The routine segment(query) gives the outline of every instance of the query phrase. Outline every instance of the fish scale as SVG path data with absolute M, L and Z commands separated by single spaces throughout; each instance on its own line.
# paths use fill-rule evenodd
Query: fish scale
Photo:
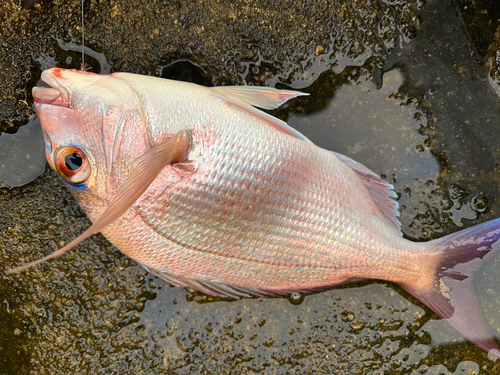
M 238 260 L 243 270 L 248 268 L 244 262 L 274 265 L 279 269 L 271 271 L 288 275 L 303 267 L 313 275 L 304 276 L 304 281 L 294 287 L 306 289 L 343 282 L 350 276 L 346 266 L 358 264 L 366 252 L 362 248 L 370 248 L 370 239 L 357 231 L 353 225 L 342 225 L 342 216 L 353 202 L 357 194 L 341 195 L 332 180 L 347 167 L 332 154 L 323 154 L 321 149 L 311 145 L 306 155 L 303 151 L 301 142 L 269 130 L 264 124 L 253 131 L 260 135 L 258 153 L 254 144 L 247 139 L 252 139 L 251 128 L 245 126 L 252 118 L 239 118 L 241 126 L 222 124 L 213 131 L 223 133 L 229 129 L 235 130 L 213 146 L 215 151 L 209 150 L 190 161 L 196 165 L 196 174 L 180 183 L 164 190 L 163 194 L 168 196 L 168 210 L 159 209 L 158 201 L 167 200 L 160 197 L 152 198 L 139 209 L 141 217 L 161 236 L 176 222 L 178 229 L 169 238 L 178 244 L 199 252 L 203 252 Z M 342 279 L 337 279 L 333 273 L 329 278 L 323 275 L 314 280 L 314 274 L 318 268 L 338 268 L 341 263 L 343 268 Z M 211 268 L 213 281 L 227 283 L 232 280 L 223 271 L 217 272 L 221 266 L 214 264 Z M 291 288 L 283 276 L 264 287 L 270 290 Z M 211 235 L 200 240 L 198 234 L 211 228 Z M 265 179 L 247 179 L 248 171 L 253 175 L 263 175 Z M 169 273 L 175 275 L 181 273 L 169 265 Z M 366 218 L 373 218 L 373 213 L 367 211 Z M 196 128 L 192 136 L 196 144 Z M 153 261 L 154 269 L 161 270 Z M 243 278 L 248 279 L 249 275 L 242 273 Z M 398 238 L 393 232 L 387 234 Z M 238 158 L 233 158 L 237 149 Z M 264 260 L 271 257 L 271 263 Z M 289 199 L 280 198 L 287 195 Z M 221 188 L 228 186 L 232 189 Z
M 500 346 L 494 338 L 481 310 L 474 289 L 474 274 L 500 250 L 500 218 L 426 243 L 411 242 L 402 237 L 392 187 L 369 169 L 342 155 L 319 148 L 284 122 L 252 107 L 273 109 L 301 93 L 260 87 L 228 87 L 206 88 L 191 84 L 123 73 L 102 76 L 86 72 L 51 69 L 42 73 L 42 78 L 51 88 L 33 88 L 33 96 L 47 146 L 47 159 L 85 210 L 93 222 L 92 226 L 74 241 L 36 263 L 64 252 L 91 234 L 100 231 L 124 253 L 140 263 L 154 274 L 175 285 L 193 288 L 215 296 L 257 296 L 316 290 L 359 279 L 381 279 L 395 282 L 425 304 L 475 344 L 496 357 L 500 357 Z M 81 155 L 82 166 L 72 172 L 57 156 L 69 148 L 72 156 Z

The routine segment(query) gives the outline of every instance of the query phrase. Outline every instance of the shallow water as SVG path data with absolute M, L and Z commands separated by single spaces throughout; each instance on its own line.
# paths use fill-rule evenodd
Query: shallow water
M 112 246 L 101 236 L 95 236 L 60 258 L 13 277 L 3 277 L 0 284 L 0 374 L 133 373 L 255 373 L 274 374 L 285 373 L 420 374 L 499 373 L 499 366 L 396 285 L 383 282 L 364 282 L 294 299 L 278 298 L 227 300 L 214 299 L 185 289 L 172 287 L 151 275 Z M 407 238 L 425 241 L 500 216 L 498 204 L 499 179 L 496 174 L 500 142 L 500 99 L 488 83 L 488 69 L 475 54 L 471 39 L 452 2 L 435 0 L 423 5 L 418 13 L 419 25 L 413 36 L 386 40 L 387 54 L 353 55 L 352 51 L 338 58 L 321 62 L 320 41 L 303 41 L 305 73 L 292 69 L 295 55 L 286 60 L 290 66 L 263 74 L 266 59 L 259 48 L 243 65 L 248 69 L 234 75 L 235 80 L 270 84 L 281 82 L 312 93 L 310 97 L 297 100 L 275 113 L 319 145 L 347 155 L 369 167 L 393 183 L 399 196 L 402 228 Z M 36 181 L 15 189 L 0 189 L 0 268 L 8 268 L 45 255 L 81 233 L 90 223 L 53 172 L 47 169 Z M 482 305 L 497 338 L 500 334 L 499 257 L 486 266 L 477 282 Z M 165 77 L 179 77 L 207 84 L 232 81 L 209 71 L 207 61 L 183 58 L 179 63 L 158 61 L 157 73 Z M 39 57 L 37 61 L 79 67 L 78 55 L 70 42 L 50 40 L 54 54 Z M 116 65 L 116 48 L 94 53 L 93 70 Z M 351 46 L 364 38 L 357 34 L 342 44 Z M 122 68 L 134 59 L 126 56 Z M 395 10 L 402 2 L 390 2 Z M 370 8 L 365 1 L 359 8 Z
M 0 187 L 13 187 L 25 185 L 33 180 L 43 173 L 46 164 L 45 157 L 45 147 L 41 127 L 37 118 L 35 118 L 24 126 L 15 134 L 5 134 L 0 137 Z

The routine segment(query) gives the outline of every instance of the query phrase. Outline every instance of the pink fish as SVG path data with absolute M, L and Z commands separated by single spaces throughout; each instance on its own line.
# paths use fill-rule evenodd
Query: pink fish
M 319 148 L 285 123 L 252 107 L 273 108 L 302 93 L 255 87 L 228 87 L 208 88 L 181 82 L 124 73 L 101 75 L 71 70 L 52 69 L 43 72 L 42 79 L 53 88 L 34 88 L 35 107 L 42 125 L 49 164 L 57 172 L 94 223 L 82 236 L 42 261 L 61 253 L 91 234 L 100 231 L 124 253 L 173 285 L 185 286 L 216 296 L 268 295 L 317 290 L 362 279 L 382 279 L 397 283 L 448 322 L 472 342 L 491 354 L 500 357 L 500 348 L 482 314 L 473 286 L 473 276 L 500 246 L 500 218 L 427 243 L 415 243 L 402 238 L 393 187 L 364 166 L 342 155 Z

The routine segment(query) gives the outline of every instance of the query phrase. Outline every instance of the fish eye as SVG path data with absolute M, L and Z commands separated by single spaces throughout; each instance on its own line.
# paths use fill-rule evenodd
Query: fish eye
M 57 173 L 67 182 L 71 184 L 79 184 L 86 180 L 90 174 L 90 165 L 86 154 L 81 150 L 75 147 L 65 146 L 56 151 L 55 158 L 55 165 Z

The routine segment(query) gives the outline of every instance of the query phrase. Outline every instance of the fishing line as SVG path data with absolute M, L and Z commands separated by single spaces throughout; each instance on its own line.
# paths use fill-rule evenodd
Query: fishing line
M 85 71 L 85 66 L 84 55 L 85 57 L 84 50 L 84 1 L 86 0 L 82 0 L 81 3 L 81 14 L 82 32 L 82 54 L 81 71 Z

